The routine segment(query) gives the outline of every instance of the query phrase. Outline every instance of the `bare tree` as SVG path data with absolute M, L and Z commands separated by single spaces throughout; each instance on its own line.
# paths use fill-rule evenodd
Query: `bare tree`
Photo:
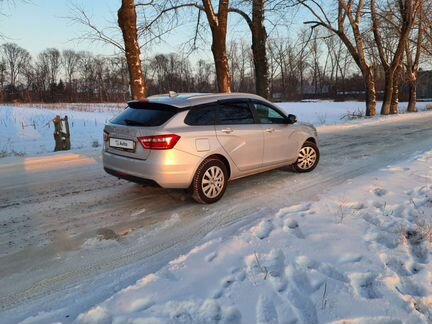
M 77 71 L 79 62 L 80 61 L 80 57 L 79 53 L 73 50 L 64 50 L 62 53 L 62 62 L 64 69 L 65 75 L 70 86 L 71 84 L 72 86 L 72 80 L 74 75 Z
M 4 61 L 6 65 L 7 72 L 9 76 L 10 85 L 14 87 L 16 86 L 17 80 L 18 77 L 25 67 L 30 61 L 31 57 L 28 51 L 14 43 L 4 43 L 0 48 L 1 53 Z
M 360 70 L 362 74 L 365 88 L 366 116 L 372 116 L 376 115 L 376 92 L 375 77 L 373 69 L 367 58 L 363 33 L 361 29 L 365 6 L 365 0 L 360 0 L 356 1 L 352 0 L 338 0 L 337 17 L 336 27 L 330 18 L 331 14 L 316 0 L 294 0 L 300 5 L 306 8 L 312 15 L 314 19 L 304 23 L 309 24 L 314 28 L 322 27 L 338 36 L 347 48 Z M 347 24 L 351 29 L 351 34 L 346 31 Z
M 196 90 L 199 92 L 211 92 L 215 91 L 216 87 L 215 86 L 212 82 L 212 79 L 214 79 L 215 72 L 214 69 L 214 64 L 211 64 L 207 63 L 203 60 L 199 60 L 197 64 Z
M 321 92 L 323 84 L 323 76 L 326 71 L 322 71 L 322 67 L 320 66 L 320 62 L 322 54 L 320 47 L 320 36 L 316 30 L 314 30 L 313 36 L 310 41 L 308 45 L 308 49 L 311 54 L 311 64 L 312 84 L 314 88 L 314 93 L 317 94 Z
M 6 79 L 6 63 L 4 59 L 2 57 L 0 60 L 0 89 L 2 89 L 5 83 Z
M 385 73 L 385 85 L 383 102 L 381 110 L 381 114 L 385 115 L 390 113 L 394 114 L 398 112 L 398 93 L 402 60 L 408 41 L 411 30 L 417 14 L 420 1 L 416 0 L 401 0 L 397 1 L 398 6 L 399 22 L 397 34 L 398 34 L 398 39 L 396 47 L 393 49 L 385 51 L 385 49 L 381 35 L 380 24 L 380 16 L 378 16 L 376 0 L 371 0 L 371 9 L 373 32 L 381 63 Z M 385 8 L 388 10 L 391 8 Z
M 3 91 L 6 79 L 6 64 L 4 60 L 2 59 L 0 59 L 0 102 L 4 101 L 3 100 Z
M 331 66 L 330 83 L 334 84 L 336 92 L 335 94 L 338 95 L 338 90 L 341 90 L 342 95 L 345 96 L 346 86 L 346 78 L 352 64 L 352 58 L 343 44 L 339 39 L 333 37 L 329 37 L 325 39 L 326 48 L 330 56 Z
M 144 99 L 146 96 L 146 84 L 143 76 L 141 58 L 140 59 L 141 51 L 138 41 L 136 6 L 134 0 L 122 0 L 122 4 L 118 12 L 118 24 L 122 31 L 126 58 L 128 65 L 130 84 L 132 98 L 135 100 Z
M 45 97 L 45 93 L 49 88 L 49 74 L 50 76 L 49 68 L 49 64 L 46 55 L 43 55 L 43 53 L 40 53 L 37 58 L 35 65 L 35 88 L 38 93 L 39 99 L 40 101 L 44 101 L 48 98 Z
M 55 84 L 57 81 L 57 77 L 60 70 L 61 62 L 61 55 L 58 49 L 52 48 L 48 48 L 39 54 L 39 59 L 41 60 L 48 70 L 49 80 L 48 79 L 49 84 Z

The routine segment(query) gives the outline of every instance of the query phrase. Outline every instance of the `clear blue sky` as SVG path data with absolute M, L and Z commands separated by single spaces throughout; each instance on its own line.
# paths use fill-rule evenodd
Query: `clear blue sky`
M 79 1 L 63 0 L 29 0 L 25 1 L 15 0 L 15 4 L 2 6 L 2 10 L 7 16 L 0 16 L 0 29 L 2 34 L 8 37 L 7 41 L 15 42 L 28 50 L 34 55 L 46 48 L 51 47 L 56 47 L 60 49 L 71 48 L 79 50 L 89 50 L 96 53 L 104 54 L 113 53 L 113 48 L 99 44 L 96 47 L 89 43 L 80 41 L 70 41 L 79 36 L 83 30 L 82 26 L 73 24 L 63 17 L 72 16 L 71 9 L 74 4 L 78 5 L 83 8 L 93 17 L 96 24 L 100 26 L 106 26 L 115 21 L 116 11 L 119 1 L 117 0 L 83 0 Z

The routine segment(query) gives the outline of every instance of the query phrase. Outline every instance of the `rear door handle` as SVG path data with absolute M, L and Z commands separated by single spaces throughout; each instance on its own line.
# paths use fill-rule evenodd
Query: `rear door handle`
M 225 128 L 221 130 L 223 132 L 228 134 L 234 131 L 230 128 Z
M 276 130 L 273 128 L 268 128 L 264 130 L 266 131 L 264 132 L 272 133 Z

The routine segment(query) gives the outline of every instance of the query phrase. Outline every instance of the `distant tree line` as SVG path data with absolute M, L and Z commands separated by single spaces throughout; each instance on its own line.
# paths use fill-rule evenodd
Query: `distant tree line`
M 46 49 L 34 57 L 25 49 L 14 43 L 5 43 L 0 46 L 0 102 L 125 102 L 130 98 L 129 89 L 128 69 L 126 59 L 122 54 L 111 56 L 94 55 L 88 52 L 69 50 L 60 51 L 54 48 Z M 212 65 L 203 61 L 197 61 L 196 68 L 192 66 L 189 60 L 176 54 L 159 54 L 143 62 L 149 94 L 163 93 L 172 90 L 183 92 L 212 92 L 216 91 L 214 80 Z
M 28 51 L 14 43 L 5 43 L 0 46 L 0 102 L 125 102 L 130 98 L 127 62 L 125 57 L 122 53 L 112 56 L 101 56 L 86 52 L 70 50 L 60 51 L 54 48 L 46 49 L 33 58 Z M 270 98 L 276 101 L 310 99 L 333 99 L 337 100 L 362 99 L 365 91 L 363 80 L 351 57 L 342 44 L 334 38 L 322 38 L 316 31 L 306 43 L 307 30 L 303 30 L 294 40 L 271 39 L 267 44 L 268 57 Z M 179 92 L 214 92 L 218 91 L 215 69 L 213 63 L 202 60 L 193 63 L 186 57 L 179 54 L 157 54 L 143 61 L 143 69 L 149 95 L 163 93 L 173 90 Z M 228 58 L 232 91 L 254 93 L 256 89 L 254 64 L 252 49 L 246 40 L 228 43 L 227 54 Z M 431 73 L 420 71 L 419 97 L 432 98 L 432 82 Z M 383 96 L 385 78 L 384 71 L 377 68 L 375 72 L 379 100 Z M 401 90 L 400 99 L 409 100 L 409 78 L 404 78 L 400 85 Z

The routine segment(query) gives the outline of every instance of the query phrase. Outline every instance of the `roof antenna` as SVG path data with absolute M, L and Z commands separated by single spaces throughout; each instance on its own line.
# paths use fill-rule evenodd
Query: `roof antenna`
M 170 98 L 174 98 L 178 96 L 178 93 L 174 91 L 169 91 L 169 96 Z

